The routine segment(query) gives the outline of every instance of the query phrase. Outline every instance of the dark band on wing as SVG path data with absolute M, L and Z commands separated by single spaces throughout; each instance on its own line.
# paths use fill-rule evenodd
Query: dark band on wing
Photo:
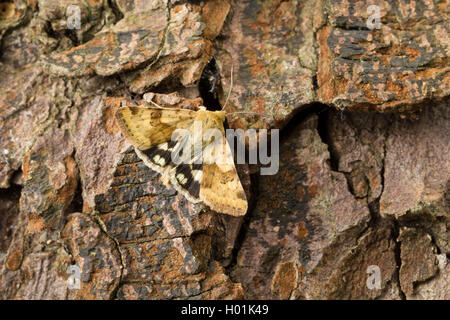
M 161 167 L 164 167 L 171 163 L 171 150 L 168 145 L 166 149 L 162 149 L 160 144 L 159 146 L 152 146 L 151 148 L 144 150 L 142 150 L 142 153 L 146 155 L 152 163 Z
M 199 198 L 200 188 L 200 181 L 197 181 L 194 177 L 193 170 L 197 170 L 201 173 L 202 168 L 203 168 L 202 164 L 181 164 L 176 167 L 175 177 L 180 186 L 184 189 L 193 197 L 197 199 Z
M 173 149 L 178 142 L 179 141 L 174 140 L 170 140 L 169 142 L 168 140 L 168 146 L 169 150 L 173 150 Z

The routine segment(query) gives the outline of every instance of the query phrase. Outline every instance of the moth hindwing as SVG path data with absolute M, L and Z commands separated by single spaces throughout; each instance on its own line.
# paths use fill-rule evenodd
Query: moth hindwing
M 245 214 L 248 206 L 245 194 L 236 170 L 230 148 L 226 139 L 223 124 L 226 114 L 222 111 L 175 109 L 135 106 L 128 106 L 117 109 L 116 118 L 123 134 L 135 148 L 137 154 L 147 166 L 161 174 L 164 182 L 169 183 L 190 201 L 195 203 L 202 202 L 209 206 L 212 210 L 236 216 L 241 216 Z M 176 135 L 180 132 L 184 132 L 185 134 Z

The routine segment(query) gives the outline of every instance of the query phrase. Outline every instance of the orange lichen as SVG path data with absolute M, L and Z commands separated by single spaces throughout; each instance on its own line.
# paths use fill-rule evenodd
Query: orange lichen
M 266 71 L 266 68 L 264 64 L 258 57 L 257 51 L 253 49 L 247 48 L 245 48 L 243 52 L 243 53 L 247 59 L 250 70 L 252 77 L 256 78 L 260 76 L 260 74 Z
M 280 299 L 289 299 L 292 291 L 294 290 L 297 285 L 298 274 L 298 270 L 294 262 L 285 262 L 278 265 L 274 276 L 272 282 L 272 292 L 278 295 Z
M 15 271 L 19 269 L 21 265 L 23 257 L 23 253 L 22 250 L 18 249 L 20 250 L 16 250 L 9 254 L 6 260 L 5 264 L 6 268 L 10 270 L 11 271 Z
M 28 222 L 27 227 L 24 234 L 37 233 L 41 231 L 44 230 L 45 226 L 45 220 L 41 217 L 34 213 L 32 213 L 28 215 Z
M 326 103 L 331 102 L 336 95 L 336 91 L 335 84 L 332 77 L 332 67 L 331 69 L 333 55 L 330 49 L 327 44 L 327 40 L 331 30 L 331 27 L 325 27 L 318 32 L 317 36 L 317 40 L 319 44 L 319 58 L 317 79 L 318 87 L 318 96 L 320 100 Z
M 297 229 L 297 236 L 301 239 L 305 239 L 307 237 L 308 233 L 308 229 L 306 227 L 306 223 L 303 221 L 302 221 L 298 224 Z

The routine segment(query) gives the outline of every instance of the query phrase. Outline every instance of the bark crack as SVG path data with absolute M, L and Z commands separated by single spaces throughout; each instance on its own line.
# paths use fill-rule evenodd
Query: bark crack
M 105 225 L 98 215 L 95 213 L 92 214 L 93 219 L 100 229 L 109 239 L 113 241 L 115 248 L 117 251 L 119 256 L 119 260 L 121 265 L 119 278 L 116 286 L 111 292 L 109 299 L 111 300 L 115 300 L 117 296 L 117 293 L 122 283 L 123 274 L 125 269 L 125 264 L 123 260 L 122 251 L 120 247 L 120 245 L 117 239 L 108 233 L 107 229 Z
M 393 240 L 395 245 L 394 250 L 395 255 L 396 269 L 394 277 L 397 283 L 398 288 L 400 297 L 402 300 L 406 300 L 406 295 L 402 289 L 402 287 L 400 281 L 400 270 L 402 265 L 401 254 L 401 241 L 399 241 L 399 236 L 400 226 L 398 221 L 397 220 L 393 220 L 394 225 L 393 234 L 392 240 Z

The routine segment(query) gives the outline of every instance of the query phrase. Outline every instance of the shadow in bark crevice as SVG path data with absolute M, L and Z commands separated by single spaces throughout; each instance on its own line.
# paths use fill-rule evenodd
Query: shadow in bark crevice
M 13 184 L 7 189 L 2 189 L 0 192 L 0 253 L 6 253 L 10 244 L 12 237 L 13 232 L 16 225 L 16 221 L 19 213 L 19 204 L 22 187 L 21 185 Z

